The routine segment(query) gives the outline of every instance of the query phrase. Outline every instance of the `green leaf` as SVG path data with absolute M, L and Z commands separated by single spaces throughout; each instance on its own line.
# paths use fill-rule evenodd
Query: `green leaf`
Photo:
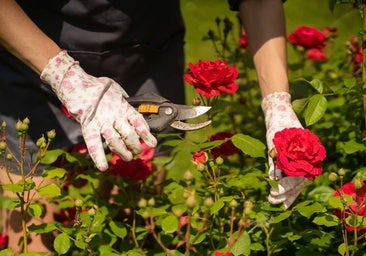
M 241 134 L 235 134 L 231 139 L 234 145 L 248 155 L 255 158 L 260 157 L 266 158 L 266 156 L 265 152 L 266 146 L 260 141 L 247 135 Z
M 300 205 L 299 207 L 299 203 L 296 207 L 296 208 L 301 215 L 307 218 L 308 218 L 312 217 L 310 216 L 316 213 L 321 213 L 326 211 L 326 208 L 319 203 L 317 202 L 314 203 L 309 205 Z
M 240 255 L 250 255 L 250 248 L 251 242 L 249 234 L 247 232 L 243 232 L 238 239 L 232 248 L 231 251 L 235 256 Z M 239 234 L 235 232 L 234 236 Z
M 54 149 L 56 150 L 50 150 L 46 151 L 44 156 L 41 160 L 41 163 L 47 165 L 49 165 L 55 162 L 59 157 L 61 155 L 64 153 L 64 150 L 58 149 Z
M 325 112 L 327 108 L 327 101 L 324 95 L 318 94 L 311 96 L 308 105 L 305 111 L 305 118 L 306 126 L 309 126 L 315 123 L 321 119 Z
M 363 144 L 357 142 L 353 140 L 349 140 L 351 141 L 344 142 L 340 142 L 340 147 L 343 148 L 346 154 L 352 154 L 360 151 L 364 151 L 366 150 L 366 146 Z
M 345 77 L 344 82 L 345 88 L 346 86 L 349 90 L 350 89 L 357 85 L 356 78 L 354 77 L 350 78 L 346 78 Z
M 38 191 L 38 193 L 42 196 L 46 196 L 53 197 L 61 195 L 61 190 L 56 184 L 52 183 L 48 184 L 39 188 Z
M 123 223 L 119 222 L 110 221 L 109 224 L 110 227 L 113 233 L 119 237 L 123 239 L 125 238 L 127 234 L 127 230 Z
M 178 228 L 179 222 L 177 217 L 172 215 L 170 215 L 163 219 L 162 224 L 161 222 L 162 229 L 163 229 L 165 233 L 171 233 L 175 232 Z
M 346 247 L 345 243 L 343 243 L 339 245 L 338 248 L 338 253 L 341 255 L 346 255 Z
M 40 217 L 42 215 L 43 211 L 43 207 L 39 204 L 31 204 L 29 207 L 28 211 L 30 215 L 36 217 Z
M 222 199 L 218 199 L 210 208 L 211 215 L 212 214 L 217 214 L 225 205 L 224 201 Z
M 58 254 L 63 254 L 67 253 L 70 248 L 71 244 L 70 239 L 68 235 L 64 233 L 61 233 L 55 238 L 54 243 L 54 248 Z
M 321 94 L 323 91 L 323 86 L 322 82 L 318 79 L 313 79 L 315 80 L 310 81 L 310 85 Z
M 62 168 L 53 168 L 51 169 L 46 169 L 42 172 L 42 176 L 49 179 L 60 178 L 64 177 L 65 173 L 66 175 L 66 170 Z
M 341 223 L 340 222 L 339 218 L 332 214 L 325 213 L 315 217 L 313 221 L 313 223 L 317 224 L 318 225 L 329 227 L 337 226 Z
M 304 110 L 307 105 L 309 101 L 308 97 L 303 99 L 297 99 L 292 102 L 292 106 L 294 110 L 297 114 L 299 114 Z
M 55 223 L 50 222 L 52 223 L 43 223 L 38 225 L 32 224 L 29 226 L 28 227 L 29 231 L 32 232 L 39 234 L 52 232 L 53 231 L 57 229 Z
M 351 195 L 343 194 L 342 196 L 338 196 L 330 197 L 328 201 L 329 204 L 332 208 L 337 209 L 344 210 L 345 208 L 346 207 L 353 203 L 354 201 Z
M 291 211 L 287 211 L 285 212 L 280 214 L 276 216 L 271 219 L 271 223 L 278 223 L 284 220 L 289 218 L 291 216 L 292 212 Z

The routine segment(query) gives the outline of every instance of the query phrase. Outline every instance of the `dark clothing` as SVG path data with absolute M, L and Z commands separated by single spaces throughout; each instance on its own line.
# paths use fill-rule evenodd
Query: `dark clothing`
M 114 79 L 131 95 L 148 91 L 153 91 L 177 103 L 184 103 L 183 71 L 184 65 L 183 45 L 185 29 L 180 10 L 179 0 L 133 0 L 129 1 L 111 0 L 60 0 L 56 1 L 42 0 L 22 0 L 18 2 L 34 22 L 63 49 L 67 50 L 70 55 L 80 62 L 80 66 L 88 73 L 94 76 L 105 76 Z M 8 142 L 13 150 L 17 150 L 17 136 L 13 128 L 17 120 L 28 117 L 31 122 L 27 144 L 28 148 L 34 148 L 34 142 L 48 130 L 55 129 L 57 134 L 56 139 L 52 144 L 53 148 L 67 147 L 82 140 L 79 124 L 67 118 L 60 110 L 60 102 L 48 85 L 43 85 L 36 74 L 4 49 L 0 49 L 0 121 L 6 121 L 9 126 Z

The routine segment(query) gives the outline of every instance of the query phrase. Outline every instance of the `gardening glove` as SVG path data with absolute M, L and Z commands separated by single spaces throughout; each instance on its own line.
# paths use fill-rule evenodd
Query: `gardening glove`
M 102 136 L 110 150 L 116 153 L 124 160 L 128 161 L 132 160 L 134 154 L 139 154 L 142 150 L 140 139 L 146 143 L 149 147 L 155 147 L 157 143 L 156 138 L 150 133 L 148 124 L 140 113 L 139 113 L 125 100 L 128 96 L 121 86 L 113 80 L 106 77 L 94 77 L 88 74 L 80 67 L 78 62 L 68 55 L 66 51 L 63 51 L 51 59 L 42 72 L 41 77 L 42 81 L 50 85 L 59 99 L 76 121 L 80 123 L 82 132 L 89 154 L 99 170 L 106 170 L 108 167 L 103 145 Z
M 306 184 L 307 180 L 306 178 L 298 176 L 289 176 L 283 177 L 281 170 L 277 168 L 272 158 L 274 156 L 270 153 L 274 148 L 273 140 L 275 133 L 286 128 L 303 128 L 292 107 L 290 94 L 286 92 L 274 92 L 263 98 L 261 106 L 265 117 L 266 131 L 266 137 L 269 155 L 268 157 L 269 165 L 269 178 L 278 182 L 278 188 L 271 188 L 270 193 L 268 197 L 268 201 L 273 204 L 278 204 L 283 203 L 287 209 L 294 201 L 300 193 Z

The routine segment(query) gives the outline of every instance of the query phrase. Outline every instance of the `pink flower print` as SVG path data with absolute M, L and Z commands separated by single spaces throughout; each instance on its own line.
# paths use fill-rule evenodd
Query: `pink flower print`
M 62 59 L 58 57 L 57 57 L 55 61 L 56 61 L 56 64 L 61 64 L 62 63 Z
M 286 109 L 286 106 L 282 105 L 278 105 L 280 106 L 277 106 L 277 110 L 280 111 L 286 111 L 287 107 Z
M 66 80 L 65 82 L 64 80 L 61 84 L 62 87 L 66 89 L 72 89 L 73 87 L 71 82 Z

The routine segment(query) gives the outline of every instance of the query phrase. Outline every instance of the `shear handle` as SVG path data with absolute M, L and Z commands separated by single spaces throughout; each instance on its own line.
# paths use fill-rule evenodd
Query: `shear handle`
M 126 99 L 130 105 L 138 109 L 141 114 L 143 114 L 144 118 L 148 122 L 151 132 L 160 132 L 166 129 L 172 123 L 175 121 L 178 114 L 178 110 L 176 106 L 166 99 L 156 94 L 152 93 L 144 93 L 146 94 L 137 95 Z M 143 106 L 150 106 L 147 108 L 154 106 L 159 110 L 149 112 L 149 110 L 145 111 L 139 110 Z

